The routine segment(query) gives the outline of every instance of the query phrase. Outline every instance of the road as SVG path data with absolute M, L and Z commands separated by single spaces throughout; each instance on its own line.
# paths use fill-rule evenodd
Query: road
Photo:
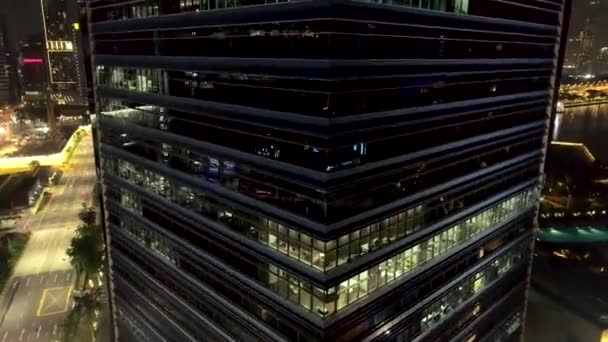
M 51 189 L 52 194 L 48 204 L 37 214 L 28 214 L 21 219 L 22 227 L 31 231 L 31 235 L 22 256 L 16 265 L 13 275 L 7 284 L 1 298 L 0 303 L 10 303 L 3 320 L 4 308 L 0 306 L 0 342 L 43 341 L 52 341 L 60 331 L 65 317 L 71 307 L 75 273 L 66 255 L 66 250 L 74 234 L 75 228 L 79 223 L 78 215 L 82 202 L 89 201 L 95 180 L 93 146 L 90 132 L 82 138 L 58 184 Z

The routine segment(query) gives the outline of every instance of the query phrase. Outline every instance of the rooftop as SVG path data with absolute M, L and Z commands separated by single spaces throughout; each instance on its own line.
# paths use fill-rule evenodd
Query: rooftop
M 592 167 L 596 160 L 595 156 L 591 152 L 584 144 L 580 143 L 560 141 L 552 141 L 550 148 L 552 162 L 559 163 L 567 163 L 576 166 L 578 165 L 588 167 Z
M 555 243 L 583 243 L 604 242 L 608 242 L 608 224 L 604 225 L 584 226 L 557 227 L 541 228 L 537 238 L 541 241 Z

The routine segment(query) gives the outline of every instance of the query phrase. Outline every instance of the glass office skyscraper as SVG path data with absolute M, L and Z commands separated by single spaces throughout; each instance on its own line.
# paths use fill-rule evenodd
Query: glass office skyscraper
M 0 15 L 0 106 L 5 106 L 12 100 L 10 95 L 13 91 L 12 89 L 14 86 L 11 81 L 11 77 L 14 70 L 11 70 L 11 65 L 10 61 L 11 57 L 8 46 L 6 26 L 5 24 L 4 17 Z
M 561 0 L 431 0 L 370 1 L 161 0 L 134 1 L 94 0 L 89 3 L 98 107 L 97 120 L 116 323 L 120 339 L 162 341 L 445 341 L 449 338 L 465 341 L 500 341 L 518 337 L 521 329 L 533 238 L 532 232 L 547 136 L 563 10 Z
M 48 81 L 50 88 L 50 100 L 57 104 L 79 104 L 86 103 L 86 90 L 79 48 L 81 43 L 78 37 L 79 26 L 75 8 L 77 3 L 66 0 L 40 0 L 42 12 L 43 26 L 46 48 L 46 59 L 49 75 Z

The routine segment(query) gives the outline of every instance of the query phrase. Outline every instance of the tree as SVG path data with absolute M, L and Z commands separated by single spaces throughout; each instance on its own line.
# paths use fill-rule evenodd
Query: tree
M 33 160 L 27 165 L 31 168 L 29 169 L 36 170 L 39 166 L 40 168 L 40 162 L 36 160 Z
M 81 314 L 81 317 L 87 325 L 91 325 L 95 321 L 96 315 L 101 309 L 101 304 L 99 300 L 99 291 L 86 292 L 82 297 L 75 299 L 76 304 L 74 308 L 79 310 Z
M 101 228 L 95 224 L 97 215 L 96 208 L 83 203 L 82 208 L 78 215 L 82 223 L 76 229 L 76 234 L 72 239 L 66 252 L 78 275 L 77 278 L 79 282 L 84 273 L 84 286 L 86 287 L 88 275 L 94 274 L 101 270 L 104 264 L 104 246 Z M 100 310 L 100 305 L 97 291 L 85 291 L 83 296 L 75 298 L 75 306 L 65 320 L 62 341 L 66 342 L 79 340 L 81 337 L 78 332 L 80 326 L 89 326 L 96 320 L 96 316 Z
M 64 342 L 68 342 L 75 341 L 76 334 L 77 332 L 81 314 L 80 309 L 75 306 L 69 313 L 66 317 L 63 323 L 63 329 L 61 341 Z
M 2 275 L 6 273 L 4 272 L 8 272 L 9 267 L 10 253 L 10 235 L 9 236 L 8 234 L 0 238 L 0 275 Z
M 83 335 L 79 333 L 79 329 L 78 328 L 91 326 L 94 321 L 96 321 L 97 316 L 101 310 L 101 304 L 98 299 L 98 292 L 91 292 L 79 297 L 75 298 L 75 304 L 73 308 L 66 317 L 63 324 L 62 342 L 67 342 L 76 341 L 78 337 Z M 84 329 L 87 331 L 88 327 Z
M 96 221 L 96 208 L 93 206 L 87 206 L 87 204 L 86 203 L 82 203 L 82 207 L 78 215 L 80 219 L 85 225 L 92 226 Z
M 70 259 L 71 264 L 74 266 L 79 275 L 83 274 L 87 275 L 95 273 L 101 269 L 103 262 L 103 242 L 99 226 L 93 225 L 81 224 L 77 229 L 76 235 L 72 238 L 70 246 L 67 250 L 67 254 Z

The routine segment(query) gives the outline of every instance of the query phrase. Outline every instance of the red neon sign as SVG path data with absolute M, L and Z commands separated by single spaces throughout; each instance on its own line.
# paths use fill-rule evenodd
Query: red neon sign
M 43 63 L 43 59 L 39 58 L 24 58 L 23 61 L 24 64 L 34 64 Z

